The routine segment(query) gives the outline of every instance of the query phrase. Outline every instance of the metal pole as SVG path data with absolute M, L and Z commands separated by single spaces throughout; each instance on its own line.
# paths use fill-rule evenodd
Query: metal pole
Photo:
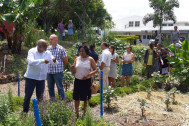
M 19 73 L 17 74 L 18 80 L 18 96 L 20 96 L 20 84 Z
M 32 99 L 33 103 L 34 113 L 36 121 L 37 126 L 42 126 L 39 114 L 38 106 L 37 99 Z
M 145 46 L 149 45 L 148 44 L 147 33 L 147 32 L 148 31 L 145 31 L 146 35 Z
M 102 118 L 103 114 L 103 71 L 101 69 L 101 78 L 100 82 L 101 82 L 100 95 L 100 115 Z

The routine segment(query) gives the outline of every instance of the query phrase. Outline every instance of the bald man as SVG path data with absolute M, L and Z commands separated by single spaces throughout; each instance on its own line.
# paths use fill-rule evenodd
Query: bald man
M 25 78 L 25 96 L 23 106 L 23 112 L 27 113 L 29 110 L 29 106 L 31 97 L 36 86 L 36 96 L 39 101 L 43 99 L 43 95 L 45 87 L 45 81 L 47 76 L 48 64 L 52 64 L 54 65 L 58 64 L 55 57 L 51 54 L 51 52 L 46 50 L 47 48 L 47 43 L 45 40 L 41 39 L 38 42 L 37 47 L 35 47 L 29 50 L 27 58 L 28 62 L 27 70 L 24 76 Z
M 63 75 L 64 67 L 68 62 L 67 52 L 66 51 L 61 45 L 57 44 L 58 42 L 58 37 L 54 34 L 52 34 L 49 39 L 50 39 L 50 46 L 47 48 L 57 60 L 59 62 L 57 66 L 49 65 L 48 70 L 47 78 L 49 93 L 50 98 L 53 102 L 55 99 L 55 93 L 54 88 L 56 82 L 57 90 L 58 88 L 59 99 L 62 100 L 66 97 L 65 96 L 63 85 Z

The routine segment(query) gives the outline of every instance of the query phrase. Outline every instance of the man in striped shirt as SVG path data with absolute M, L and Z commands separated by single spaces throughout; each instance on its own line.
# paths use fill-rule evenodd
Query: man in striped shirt
M 50 46 L 48 46 L 47 50 L 49 50 L 56 59 L 58 62 L 58 64 L 56 66 L 50 65 L 49 64 L 47 78 L 48 86 L 50 98 L 53 102 L 55 99 L 55 93 L 54 88 L 55 82 L 58 90 L 59 98 L 59 99 L 63 100 L 65 97 L 65 95 L 63 85 L 63 76 L 64 64 L 65 66 L 68 62 L 68 59 L 66 51 L 61 45 L 57 44 L 58 42 L 58 37 L 54 34 L 53 33 L 50 37 Z

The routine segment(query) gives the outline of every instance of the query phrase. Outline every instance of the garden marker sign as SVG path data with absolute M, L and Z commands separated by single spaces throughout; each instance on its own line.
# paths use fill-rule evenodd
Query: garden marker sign
M 101 81 L 100 79 L 101 84 L 100 93 L 100 114 L 101 118 L 103 115 L 103 71 L 101 69 L 101 79 L 100 77 Z
M 42 126 L 39 114 L 38 103 L 37 104 L 37 99 L 32 99 L 33 102 L 34 114 L 37 126 Z

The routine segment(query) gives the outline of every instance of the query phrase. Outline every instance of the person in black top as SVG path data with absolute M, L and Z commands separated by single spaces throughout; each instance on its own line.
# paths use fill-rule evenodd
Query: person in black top
M 97 64 L 98 62 L 98 55 L 95 51 L 95 44 L 91 44 L 90 46 L 89 55 L 90 56 L 94 59 Z
M 165 50 L 163 53 L 162 61 L 163 59 L 162 72 L 163 75 L 169 74 L 169 71 L 170 67 L 169 62 L 167 58 L 169 58 L 167 56 L 167 52 Z

